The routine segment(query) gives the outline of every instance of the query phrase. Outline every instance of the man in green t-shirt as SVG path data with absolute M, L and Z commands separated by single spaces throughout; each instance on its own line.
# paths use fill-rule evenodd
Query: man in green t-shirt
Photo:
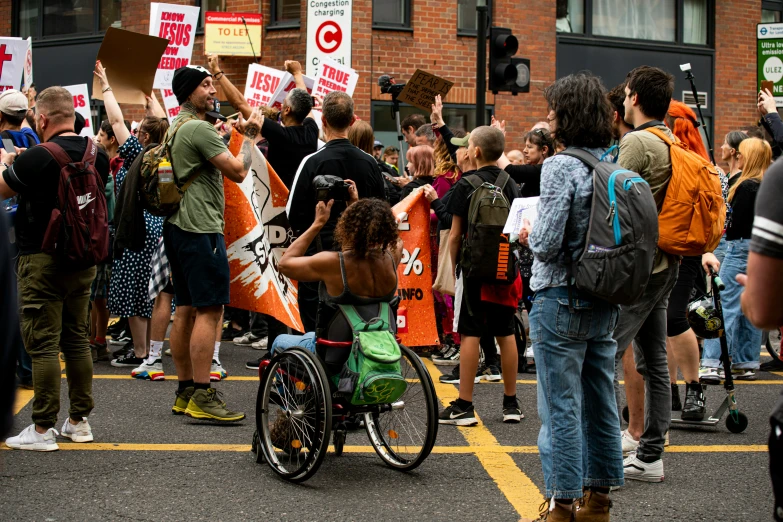
M 204 120 L 206 113 L 213 110 L 215 90 L 212 77 L 206 69 L 192 65 L 175 70 L 172 87 L 180 106 L 180 113 L 172 123 L 169 133 L 175 132 L 170 151 L 174 174 L 181 183 L 192 180 L 183 197 L 177 212 L 168 218 L 164 225 L 164 242 L 172 273 L 177 309 L 171 334 L 171 349 L 179 381 L 173 413 L 200 419 L 235 422 L 245 418 L 245 413 L 229 411 L 209 383 L 216 334 L 224 306 L 229 304 L 229 269 L 224 238 L 224 204 L 223 177 L 240 184 L 245 178 L 250 168 L 252 150 L 260 140 L 260 116 L 254 112 L 246 122 L 240 119 L 234 131 L 244 133 L 244 141 L 237 157 L 231 154 L 213 126 Z

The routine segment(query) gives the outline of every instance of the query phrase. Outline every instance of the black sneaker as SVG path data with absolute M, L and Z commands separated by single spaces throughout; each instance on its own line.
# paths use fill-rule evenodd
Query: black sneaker
M 113 336 L 111 340 L 111 344 L 124 344 L 132 341 L 132 337 L 130 329 L 126 328 L 119 333 L 115 336 Z
M 703 420 L 706 412 L 706 398 L 703 391 L 702 385 L 697 382 L 686 384 L 686 394 L 684 407 L 682 409 L 681 419 L 686 420 L 699 421 Z
M 238 330 L 233 328 L 230 326 L 223 330 L 221 338 L 221 342 L 233 342 L 234 338 L 243 337 L 249 330 Z
M 259 368 L 260 362 L 263 358 L 263 357 L 252 361 L 248 361 L 245 365 L 247 369 L 256 370 L 260 369 Z
M 144 363 L 145 359 L 143 358 L 136 357 L 132 351 L 131 353 L 115 359 L 111 361 L 111 365 L 115 367 L 137 367 Z
M 478 424 L 478 421 L 475 416 L 474 405 L 469 406 L 466 410 L 462 410 L 457 404 L 456 401 L 452 401 L 449 406 L 440 413 L 439 418 L 439 424 L 455 425 L 460 426 L 473 426 Z
M 480 380 L 484 380 L 490 382 L 496 382 L 502 380 L 501 370 L 498 366 L 494 365 L 484 365 L 479 368 L 477 372 L 475 381 L 477 384 Z
M 672 402 L 671 411 L 681 411 L 683 409 L 679 393 L 678 385 L 675 383 L 671 383 L 671 390 Z
M 453 368 L 452 373 L 442 375 L 438 378 L 440 383 L 453 384 L 459 384 L 460 376 L 460 366 L 458 365 Z
M 760 365 L 760 370 L 767 372 L 779 371 L 783 371 L 783 362 L 779 359 L 775 358 Z
M 519 423 L 524 417 L 519 404 L 519 400 L 515 398 L 514 403 L 504 404 L 503 409 L 503 423 Z
M 133 340 L 126 342 L 122 348 L 113 352 L 111 358 L 112 359 L 117 359 L 128 355 L 132 355 L 134 352 L 134 345 Z
M 106 332 L 108 336 L 112 337 L 116 336 L 128 327 L 128 318 L 120 318 L 120 319 L 108 327 Z

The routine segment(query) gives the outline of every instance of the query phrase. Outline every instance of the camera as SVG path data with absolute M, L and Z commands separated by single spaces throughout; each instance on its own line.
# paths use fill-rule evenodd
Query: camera
M 679 66 L 682 72 L 687 72 L 691 71 L 691 64 L 689 63 L 685 63 L 687 64 L 682 64 Z
M 316 195 L 316 200 L 327 202 L 330 200 L 346 202 L 349 198 L 349 191 L 350 185 L 341 178 L 331 175 L 319 175 L 314 178 L 313 185 Z
M 402 91 L 406 83 L 396 84 L 393 76 L 387 75 L 381 75 L 378 80 L 378 84 L 381 89 L 381 93 L 386 94 L 390 94 L 394 97 L 398 96 Z

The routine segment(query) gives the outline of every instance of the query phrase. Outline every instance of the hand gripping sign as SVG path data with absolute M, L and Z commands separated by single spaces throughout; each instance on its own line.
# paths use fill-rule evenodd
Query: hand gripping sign
M 391 209 L 399 224 L 399 234 L 403 241 L 403 256 L 398 267 L 398 294 L 401 299 L 397 316 L 398 334 L 405 346 L 429 346 L 439 344 L 434 305 L 430 239 L 429 235 L 430 225 L 430 207 L 422 190 L 417 189 Z

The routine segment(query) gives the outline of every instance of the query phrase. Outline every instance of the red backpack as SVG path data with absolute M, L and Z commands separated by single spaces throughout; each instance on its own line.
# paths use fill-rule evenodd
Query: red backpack
M 104 185 L 96 169 L 97 147 L 93 140 L 86 138 L 87 144 L 86 151 L 81 161 L 75 162 L 59 145 L 49 142 L 39 145 L 48 151 L 61 167 L 57 196 L 57 206 L 53 209 L 43 240 L 42 251 L 57 258 L 64 270 L 83 270 L 104 261 L 108 256 L 108 216 Z

